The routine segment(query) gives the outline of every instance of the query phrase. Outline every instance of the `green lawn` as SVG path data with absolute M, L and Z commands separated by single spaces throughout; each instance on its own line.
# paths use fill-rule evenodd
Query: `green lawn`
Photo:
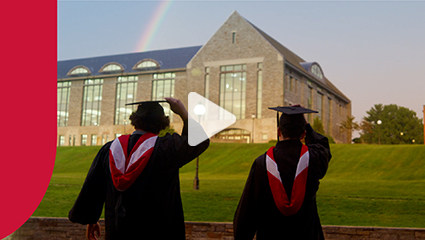
M 351 145 L 335 144 L 330 147 L 333 155 L 327 174 L 321 183 L 317 198 L 320 217 L 323 225 L 381 226 L 396 227 L 414 227 L 425 228 L 425 145 Z M 200 190 L 193 190 L 193 182 L 195 170 L 195 160 L 181 169 L 180 174 L 182 196 L 186 221 L 200 221 L 231 222 L 253 160 L 259 155 L 265 152 L 271 144 L 225 144 L 213 143 L 207 151 L 200 156 L 200 166 L 199 170 Z M 79 191 L 92 160 L 100 147 L 58 147 L 56 164 L 50 185 L 43 200 L 33 216 L 66 217 Z

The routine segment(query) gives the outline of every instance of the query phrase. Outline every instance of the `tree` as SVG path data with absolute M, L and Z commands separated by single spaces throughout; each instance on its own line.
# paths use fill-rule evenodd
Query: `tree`
M 312 127 L 314 131 L 323 135 L 324 133 L 324 129 L 323 124 L 320 118 L 319 117 L 315 117 L 313 120 L 313 125 Z
M 374 131 L 372 123 L 368 121 L 364 118 L 360 124 L 359 128 L 365 135 L 364 137 L 360 137 L 360 141 L 363 143 L 372 143 L 373 141 L 372 136 L 373 138 L 373 133 Z
M 322 120 L 318 117 L 315 117 L 313 120 L 313 125 L 311 126 L 313 129 L 315 131 L 327 137 L 330 144 L 331 143 L 335 143 L 334 138 L 329 135 L 325 134 L 325 133 Z
M 415 112 L 407 108 L 392 104 L 388 105 L 376 104 L 366 113 L 369 115 L 364 118 L 361 124 L 361 139 L 366 143 L 396 144 L 402 144 L 423 143 L 423 125 L 422 120 L 417 117 Z M 380 119 L 381 124 L 377 124 Z
M 347 142 L 350 143 L 351 143 L 351 135 L 352 131 L 357 130 L 359 130 L 359 126 L 358 123 L 354 121 L 355 116 L 347 116 L 346 121 L 342 122 L 339 126 L 340 133 L 341 132 L 346 132 L 347 134 Z

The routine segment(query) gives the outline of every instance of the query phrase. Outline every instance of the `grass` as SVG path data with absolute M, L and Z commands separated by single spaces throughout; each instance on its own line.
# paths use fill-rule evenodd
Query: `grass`
M 327 225 L 406 227 L 425 228 L 425 145 L 351 145 L 335 144 L 331 146 L 332 158 L 327 174 L 321 183 L 317 197 L 319 212 L 322 224 Z M 266 151 L 272 144 L 225 144 L 213 143 L 205 153 L 200 156 L 200 165 L 199 170 L 200 190 L 193 190 L 193 183 L 195 168 L 195 160 L 182 168 L 180 172 L 181 188 L 185 217 L 186 221 L 200 221 L 231 222 L 252 163 L 255 158 Z M 77 196 L 89 167 L 99 147 L 58 147 L 56 163 L 51 182 L 43 200 L 32 216 L 66 217 L 68 212 Z

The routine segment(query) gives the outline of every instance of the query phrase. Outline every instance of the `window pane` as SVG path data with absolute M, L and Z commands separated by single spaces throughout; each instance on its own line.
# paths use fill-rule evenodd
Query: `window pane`
M 59 135 L 59 141 L 58 146 L 64 146 L 65 142 L 65 136 L 63 135 Z
M 84 134 L 82 135 L 81 136 L 81 145 L 83 146 L 87 145 L 87 136 L 88 135 Z
M 262 63 L 258 63 L 258 67 L 260 68 L 257 73 L 257 112 L 256 116 L 259 120 L 262 116 L 262 90 L 263 86 L 262 77 L 262 73 L 261 66 L 262 68 Z
M 123 69 L 119 66 L 120 65 L 115 64 L 111 64 L 107 66 L 102 70 L 105 71 L 118 71 Z
M 58 127 L 62 127 L 67 126 L 68 118 L 69 99 L 71 82 L 58 82 L 57 95 L 57 123 Z
M 85 80 L 85 84 L 83 92 L 83 99 L 82 118 L 81 125 L 84 126 L 99 125 L 100 121 L 101 111 L 102 89 L 103 79 L 97 79 L 91 80 L 90 78 L 89 80 Z
M 79 67 L 75 69 L 70 73 L 71 75 L 78 74 L 87 74 L 88 72 L 88 70 L 87 69 L 82 67 Z
M 157 67 L 157 64 L 155 62 L 148 60 L 146 61 L 144 61 L 137 66 L 137 68 L 148 68 Z
M 121 82 L 118 82 L 117 87 L 116 99 L 115 108 L 115 125 L 127 124 L 128 119 L 132 112 L 137 109 L 137 105 L 130 105 L 126 106 L 125 104 L 134 102 L 136 98 L 137 84 L 137 80 L 138 80 L 137 76 L 126 76 L 121 78 Z
M 220 77 L 220 103 L 219 105 L 236 116 L 237 119 L 241 119 L 245 118 L 245 106 L 246 84 L 246 73 L 244 72 L 244 68 L 245 64 L 241 65 L 235 65 L 221 66 L 220 68 L 221 72 Z
M 97 135 L 93 134 L 92 136 L 91 134 L 91 145 L 93 146 L 97 145 Z
M 154 80 L 152 83 L 152 99 L 150 100 L 164 100 L 164 97 L 174 97 L 174 86 L 175 82 L 174 77 L 175 79 L 175 73 L 165 73 L 157 74 L 157 79 L 161 79 L 159 80 Z M 164 109 L 164 113 L 170 117 L 170 121 L 172 121 L 172 114 L 171 109 L 170 109 L 168 104 L 162 103 L 161 104 Z
M 318 116 L 316 117 L 319 117 L 319 119 L 322 119 L 322 103 L 323 95 L 319 93 L 317 93 L 317 111 L 320 113 L 316 115 Z

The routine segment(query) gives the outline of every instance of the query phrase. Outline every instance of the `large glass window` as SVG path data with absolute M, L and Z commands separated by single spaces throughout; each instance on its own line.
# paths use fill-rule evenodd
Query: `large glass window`
M 221 66 L 220 71 L 220 106 L 235 115 L 236 119 L 245 119 L 245 111 L 246 89 L 246 64 L 241 64 L 239 65 L 235 65 Z
M 84 126 L 99 125 L 100 121 L 101 112 L 102 90 L 103 79 L 90 79 L 84 81 L 83 103 L 82 110 L 82 118 L 81 125 Z
M 69 111 L 69 99 L 71 82 L 58 82 L 57 85 L 57 123 L 58 127 L 62 127 L 67 126 Z
M 174 97 L 174 89 L 175 77 L 175 73 L 161 73 L 159 74 L 154 74 L 153 76 L 152 89 L 152 100 L 164 100 L 164 97 Z M 170 117 L 170 121 L 172 121 L 172 117 L 171 110 L 168 104 L 161 103 L 162 107 L 163 105 L 165 115 L 167 115 Z
M 137 105 L 130 105 L 126 106 L 125 104 L 135 102 L 137 90 L 137 84 L 138 76 L 127 76 L 125 77 L 118 77 L 118 82 L 116 90 L 115 118 L 115 125 L 119 125 L 126 124 L 130 115 L 137 107 Z
M 257 118 L 261 118 L 262 114 L 262 91 L 263 85 L 262 68 L 262 63 L 258 63 L 257 66 L 258 69 L 257 74 Z

